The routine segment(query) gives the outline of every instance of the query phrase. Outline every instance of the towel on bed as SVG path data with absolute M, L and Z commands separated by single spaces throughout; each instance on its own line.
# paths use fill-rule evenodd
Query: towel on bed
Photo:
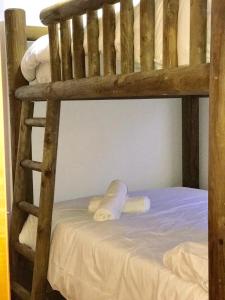
M 168 268 L 174 273 L 184 280 L 196 283 L 200 285 L 204 290 L 208 291 L 208 246 L 205 244 L 196 243 L 192 242 L 185 242 L 168 251 L 164 254 L 163 261 L 164 265 Z
M 119 219 L 121 215 L 124 206 L 127 198 L 127 188 L 126 184 L 119 180 L 113 180 L 107 190 L 103 200 L 94 215 L 94 220 L 97 221 L 103 221 Z
M 144 213 L 150 210 L 150 199 L 146 196 L 137 196 L 135 197 L 127 197 L 125 204 L 122 211 L 124 213 Z M 104 199 L 104 196 L 96 196 L 92 198 L 91 199 L 88 206 L 88 211 L 91 213 L 95 213 L 96 211 L 99 207 L 101 203 Z

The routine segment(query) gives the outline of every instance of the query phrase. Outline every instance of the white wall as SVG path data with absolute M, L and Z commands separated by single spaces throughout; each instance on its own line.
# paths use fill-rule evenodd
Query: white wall
M 55 197 L 57 201 L 93 194 L 103 193 L 110 181 L 115 178 L 119 178 L 127 182 L 130 190 L 145 189 L 153 187 L 175 186 L 181 184 L 181 104 L 180 100 L 159 100 L 108 101 L 66 102 L 62 103 L 62 111 L 60 125 L 59 146 L 56 183 L 56 192 Z M 207 187 L 206 163 L 207 155 L 207 116 L 207 100 L 201 106 L 200 140 L 201 144 L 200 166 L 201 166 L 200 179 L 202 187 Z M 50 3 L 51 4 L 56 1 L 38 1 L 29 6 L 27 1 L 12 0 L 5 2 L 5 7 L 17 6 L 26 8 L 28 24 L 38 24 L 38 11 Z M 43 139 L 41 129 L 34 129 L 34 137 L 36 141 L 34 149 L 34 159 L 41 160 Z M 45 110 L 43 104 L 36 104 L 35 115 L 44 116 Z M 39 191 L 39 176 L 35 173 L 35 195 L 38 199 Z
M 62 109 L 59 140 L 59 151 L 57 169 L 56 192 L 56 200 L 67 199 L 78 196 L 102 193 L 112 179 L 119 178 L 127 182 L 130 190 L 143 189 L 154 187 L 181 185 L 181 109 L 180 100 L 132 100 L 130 101 L 110 101 L 66 102 L 62 104 Z M 41 152 L 42 140 L 41 129 L 36 129 L 35 134 L 38 147 L 35 147 L 34 159 L 41 160 Z M 43 107 L 37 107 L 37 115 L 44 111 Z

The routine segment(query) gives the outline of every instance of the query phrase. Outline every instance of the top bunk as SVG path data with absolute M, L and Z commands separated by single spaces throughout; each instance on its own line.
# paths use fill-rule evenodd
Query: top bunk
M 139 19 L 140 40 L 139 61 L 140 69 L 135 71 L 135 48 L 134 25 L 135 8 L 132 0 L 69 0 L 45 9 L 40 14 L 40 18 L 43 24 L 48 26 L 50 51 L 51 73 L 52 82 L 20 87 L 16 91 L 16 98 L 23 100 L 73 100 L 120 99 L 170 97 L 177 97 L 189 95 L 205 96 L 209 95 L 209 84 L 210 64 L 206 62 L 207 36 L 207 6 L 211 5 L 211 1 L 203 0 L 190 1 L 190 49 L 189 64 L 184 66 L 178 66 L 178 53 L 177 46 L 179 5 L 183 5 L 181 0 L 140 0 Z M 158 1 L 163 7 L 162 65 L 160 69 L 155 69 L 155 29 L 156 25 L 155 7 Z M 117 71 L 117 58 L 115 46 L 116 17 L 115 8 L 115 3 L 120 4 L 120 72 Z M 99 46 L 100 42 L 100 28 L 102 32 L 102 41 L 103 49 L 101 58 Z M 87 37 L 87 55 L 85 55 L 84 43 L 85 29 Z M 102 21 L 98 17 L 98 9 L 102 9 Z M 83 14 L 87 19 L 87 25 L 84 29 L 83 20 Z

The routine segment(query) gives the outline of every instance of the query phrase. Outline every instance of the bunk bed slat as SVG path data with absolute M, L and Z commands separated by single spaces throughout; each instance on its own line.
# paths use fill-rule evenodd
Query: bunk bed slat
M 99 45 L 99 40 L 98 42 L 99 34 L 99 28 L 97 11 L 88 11 L 87 14 L 87 35 L 88 55 L 88 77 L 99 76 L 100 74 L 100 64 Z
M 104 77 L 87 78 L 78 80 L 70 80 L 63 82 L 61 82 L 22 87 L 16 90 L 16 98 L 29 101 L 33 99 L 41 101 L 47 98 L 51 101 L 59 99 L 64 100 L 73 100 L 104 99 L 143 98 L 148 98 L 174 96 L 179 97 L 185 95 L 208 95 L 209 89 L 209 64 L 202 64 L 198 65 L 184 67 L 158 70 L 153 71 L 120 75 L 111 75 Z
M 164 68 L 169 68 L 177 66 L 177 32 L 178 16 L 179 4 L 179 0 L 163 0 L 163 64 Z
M 85 54 L 83 45 L 84 39 L 83 19 L 83 17 L 81 16 L 73 16 L 72 20 L 73 32 L 73 51 L 74 57 L 73 61 L 75 78 L 78 79 L 85 77 Z
M 48 26 L 49 38 L 50 58 L 51 74 L 51 76 L 52 82 L 57 81 L 61 79 L 61 75 L 60 58 L 59 51 L 60 53 L 59 46 L 59 41 L 58 28 L 58 24 L 55 24 Z
M 154 69 L 154 57 L 155 55 L 154 50 L 154 46 L 155 24 L 155 0 L 141 0 L 140 3 L 140 46 L 141 54 L 140 52 L 141 58 L 140 56 L 141 66 L 141 71 L 149 71 Z
M 47 103 L 46 124 L 44 141 L 43 162 L 43 168 L 46 172 L 42 172 L 39 211 L 37 237 L 34 266 L 32 286 L 31 299 L 39 300 L 43 300 L 46 298 L 47 276 L 48 265 L 50 245 L 51 225 L 54 196 L 55 179 L 55 175 L 57 152 L 58 136 L 60 112 L 60 101 L 59 99 L 53 102 L 48 99 Z M 52 81 L 56 81 L 61 79 L 59 52 L 59 37 L 56 23 L 49 26 L 49 39 L 51 63 L 51 71 Z
M 103 51 L 104 71 L 104 75 L 113 74 L 117 73 L 116 72 L 116 56 L 115 43 L 114 45 L 115 39 L 115 11 L 113 6 L 108 4 L 104 4 L 103 9 Z
M 183 186 L 195 188 L 199 188 L 199 101 L 198 97 L 194 96 L 184 97 L 182 100 L 182 147 L 182 160 Z M 194 65 L 206 62 L 206 40 L 207 18 L 207 0 L 197 0 L 191 1 L 190 12 L 190 64 Z
M 225 204 L 225 120 L 225 36 L 225 1 L 215 0 L 212 3 L 212 19 L 211 42 L 210 86 L 210 96 L 209 107 L 210 111 L 209 115 L 209 203 L 209 275 L 209 300 L 225 300 Z
M 196 1 L 191 1 L 191 4 L 190 11 L 191 9 L 190 20 L 190 64 L 195 64 L 204 63 L 206 62 L 206 58 L 207 28 L 207 0 L 194 0 Z
M 21 107 L 21 102 L 16 101 L 14 94 L 16 89 L 17 88 L 26 84 L 27 83 L 23 76 L 21 72 L 20 67 L 21 60 L 26 50 L 26 31 L 25 11 L 21 9 L 9 9 L 5 11 L 5 26 L 6 36 L 7 58 L 8 78 L 9 96 L 10 114 L 11 136 L 11 151 L 12 165 L 13 183 L 14 181 L 15 172 L 16 164 L 16 157 L 17 157 L 20 121 Z M 19 41 L 15 44 L 15 41 Z
M 120 27 L 121 49 L 121 71 L 123 74 L 130 73 L 134 72 L 134 27 L 133 29 L 134 23 L 134 16 L 133 1 L 131 0 L 121 0 L 120 3 Z
M 68 21 L 64 21 L 60 22 L 61 45 L 62 61 L 63 61 L 61 65 L 62 69 L 62 80 L 67 80 L 72 78 L 72 64 L 71 45 L 71 39 L 70 24 L 70 20 L 66 20 Z

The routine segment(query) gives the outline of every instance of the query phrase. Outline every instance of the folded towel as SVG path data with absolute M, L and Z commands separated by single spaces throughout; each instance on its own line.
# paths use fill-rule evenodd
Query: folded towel
M 137 196 L 135 197 L 127 197 L 125 204 L 122 211 L 124 213 L 144 213 L 150 210 L 150 199 L 146 196 Z M 88 206 L 88 211 L 91 213 L 95 213 L 96 211 L 99 207 L 104 198 L 104 196 L 98 196 L 91 198 L 91 199 Z
M 193 282 L 199 284 L 204 290 L 208 291 L 208 245 L 204 244 L 189 242 L 185 242 L 187 243 L 183 243 L 168 251 L 164 254 L 163 261 L 164 265 L 177 275 L 184 280 Z
M 103 200 L 99 206 L 97 210 L 94 215 L 94 220 L 97 221 L 103 221 L 119 219 L 123 209 L 125 203 L 127 198 L 127 188 L 126 184 L 119 180 L 113 180 L 107 190 Z

